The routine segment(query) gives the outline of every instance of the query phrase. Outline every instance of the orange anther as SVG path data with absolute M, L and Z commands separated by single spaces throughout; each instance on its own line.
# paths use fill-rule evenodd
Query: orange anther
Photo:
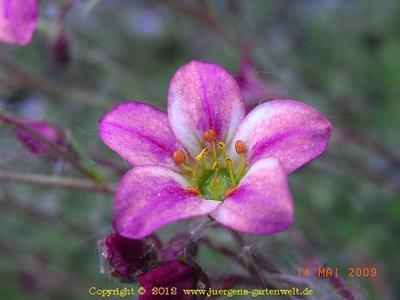
M 216 131 L 212 129 L 209 130 L 204 133 L 204 140 L 207 142 L 213 142 L 217 140 L 218 136 Z
M 230 196 L 236 192 L 237 190 L 237 188 L 235 187 L 231 187 L 227 189 L 224 193 L 224 197 L 226 198 Z
M 173 153 L 173 159 L 175 163 L 179 165 L 180 164 L 186 161 L 186 157 L 185 153 L 181 150 L 178 150 Z
M 188 187 L 187 186 L 186 191 L 197 196 L 200 195 L 200 189 L 196 187 Z
M 238 154 L 242 154 L 246 153 L 246 147 L 245 143 L 241 140 L 237 140 L 235 143 L 235 149 Z

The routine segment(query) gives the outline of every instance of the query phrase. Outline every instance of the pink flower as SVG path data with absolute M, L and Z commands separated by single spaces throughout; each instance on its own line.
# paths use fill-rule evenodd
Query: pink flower
M 0 0 L 0 40 L 7 43 L 25 45 L 29 43 L 31 39 L 36 26 L 38 13 L 37 0 Z
M 220 223 L 237 231 L 259 234 L 273 234 L 288 229 L 294 222 L 293 204 L 287 181 L 288 175 L 322 153 L 326 149 L 332 129 L 331 124 L 317 110 L 302 102 L 291 100 L 275 100 L 266 102 L 258 106 L 245 116 L 245 109 L 239 87 L 234 78 L 220 66 L 197 61 L 193 61 L 179 68 L 171 81 L 168 96 L 168 115 L 147 104 L 136 102 L 128 102 L 118 105 L 100 120 L 100 136 L 105 143 L 135 167 L 125 174 L 117 188 L 114 205 L 115 209 L 114 224 L 117 231 L 124 236 L 137 239 L 148 235 L 167 224 L 207 214 Z
M 58 128 L 54 125 L 50 123 L 39 121 L 26 120 L 21 120 L 26 126 L 33 130 L 47 140 L 48 140 L 59 145 L 65 145 L 65 139 L 64 132 Z M 52 156 L 51 155 L 52 152 L 50 148 L 41 141 L 28 132 L 20 129 L 15 130 L 15 134 L 18 139 L 26 148 L 29 151 L 33 154 L 42 157 Z

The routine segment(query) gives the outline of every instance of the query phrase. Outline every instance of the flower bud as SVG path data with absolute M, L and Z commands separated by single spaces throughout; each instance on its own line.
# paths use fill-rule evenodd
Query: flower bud
M 188 300 L 197 299 L 192 295 L 185 295 L 182 289 L 195 289 L 201 280 L 204 280 L 205 275 L 197 265 L 190 264 L 179 260 L 174 260 L 172 261 L 165 262 L 139 277 L 139 283 L 143 286 L 146 291 L 144 295 L 139 296 L 138 300 L 174 299 L 175 300 Z M 161 296 L 161 291 L 158 295 L 154 292 L 156 287 L 164 288 L 164 290 L 168 289 L 169 295 Z
M 61 68 L 64 68 L 68 66 L 71 60 L 69 40 L 65 34 L 60 34 L 56 40 L 53 46 L 52 51 L 52 57 L 55 64 Z
M 59 128 L 50 123 L 38 121 L 23 120 L 24 125 L 28 127 L 43 137 L 43 138 L 59 145 L 65 145 L 65 136 L 63 131 Z M 42 157 L 50 156 L 52 151 L 48 146 L 41 141 L 36 138 L 29 132 L 22 129 L 16 129 L 15 134 L 17 138 L 26 148 L 29 151 L 33 154 Z
M 105 259 L 109 264 L 111 268 L 110 275 L 127 281 L 132 281 L 138 275 L 148 270 L 157 258 L 157 254 L 151 244 L 145 240 L 135 240 L 126 238 L 116 233 L 114 233 L 107 236 L 104 242 L 105 249 L 104 253 Z

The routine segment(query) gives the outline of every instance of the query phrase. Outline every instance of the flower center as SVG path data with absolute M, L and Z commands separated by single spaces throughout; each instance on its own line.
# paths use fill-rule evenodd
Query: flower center
M 174 152 L 173 157 L 176 164 L 180 166 L 181 173 L 192 182 L 191 186 L 187 187 L 187 191 L 196 195 L 207 199 L 221 201 L 236 192 L 237 186 L 244 175 L 247 169 L 248 164 L 246 158 L 246 146 L 244 142 L 240 140 L 235 141 L 235 148 L 236 152 L 240 157 L 238 165 L 234 166 L 231 158 L 226 157 L 225 146 L 225 141 L 218 141 L 218 134 L 212 129 L 204 133 L 204 147 L 194 159 L 186 156 L 184 151 L 178 150 Z

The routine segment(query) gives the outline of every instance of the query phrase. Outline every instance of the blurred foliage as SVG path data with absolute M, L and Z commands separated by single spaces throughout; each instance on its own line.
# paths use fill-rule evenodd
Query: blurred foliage
M 353 266 L 377 266 L 379 274 L 375 279 L 344 278 L 362 299 L 398 299 L 400 295 L 400 263 L 398 233 L 400 229 L 400 142 L 399 138 L 400 84 L 400 1 L 347 1 L 343 0 L 273 1 L 124 1 L 120 0 L 76 1 L 64 18 L 60 18 L 60 8 L 65 9 L 67 1 L 41 1 L 40 25 L 31 44 L 23 48 L 6 45 L 0 45 L 0 57 L 27 76 L 19 76 L 0 65 L 0 103 L 6 110 L 16 115 L 49 121 L 67 129 L 91 156 L 105 157 L 124 170 L 129 167 L 99 141 L 96 125 L 100 117 L 116 103 L 130 99 L 144 101 L 165 109 L 168 84 L 173 73 L 179 66 L 192 59 L 200 59 L 217 63 L 237 74 L 242 45 L 250 45 L 254 60 L 263 80 L 279 89 L 285 97 L 307 101 L 329 117 L 334 126 L 334 137 L 326 154 L 290 177 L 292 190 L 296 203 L 297 222 L 293 229 L 276 237 L 264 236 L 255 242 L 264 253 L 273 255 L 276 262 L 285 266 L 288 273 L 294 275 L 299 264 L 305 265 L 292 248 L 287 248 L 291 237 L 301 233 L 307 245 L 324 264 L 344 270 Z M 2 181 L 0 191 L 1 203 L 0 221 L 0 299 L 94 299 L 87 293 L 88 287 L 111 288 L 120 285 L 99 273 L 96 242 L 112 230 L 112 195 Z M 20 172 L 76 176 L 66 162 L 49 163 L 32 156 L 16 141 L 8 127 L 0 126 L 0 169 Z M 62 30 L 67 38 L 71 59 L 66 67 L 55 64 L 53 44 Z M 220 265 L 222 258 L 204 248 L 201 253 L 209 271 Z M 103 173 L 113 185 L 120 177 L 104 166 Z M 333 295 L 324 295 L 322 290 L 320 299 L 338 299 Z M 217 237 L 224 242 L 223 234 Z

